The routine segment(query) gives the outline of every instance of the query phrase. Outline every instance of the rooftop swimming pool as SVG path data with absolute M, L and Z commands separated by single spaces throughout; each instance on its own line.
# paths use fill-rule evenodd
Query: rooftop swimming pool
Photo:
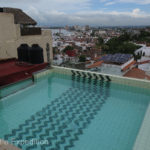
M 53 72 L 36 80 L 35 84 L 27 88 L 0 100 L 0 138 L 11 143 L 24 150 L 102 150 L 132 150 L 134 146 L 137 136 L 138 135 L 147 110 L 150 102 L 150 90 L 116 83 L 112 82 L 107 76 L 107 80 L 101 80 L 97 79 L 97 74 L 94 78 L 77 75 L 72 71 L 72 75 Z M 16 141 L 24 140 L 29 141 L 34 140 L 41 141 L 46 141 L 46 143 L 31 144 L 17 143 Z

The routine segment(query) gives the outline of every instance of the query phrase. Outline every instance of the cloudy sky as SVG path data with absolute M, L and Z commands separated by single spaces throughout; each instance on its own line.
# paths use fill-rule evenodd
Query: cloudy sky
M 102 26 L 129 25 L 150 25 L 150 0 L 0 0 L 0 7 L 11 7 L 20 8 L 23 10 L 31 16 L 37 21 L 39 25 L 51 26 L 58 25 L 56 26 L 69 25 L 86 25 L 88 24 L 94 26 L 99 26 L 104 25 Z

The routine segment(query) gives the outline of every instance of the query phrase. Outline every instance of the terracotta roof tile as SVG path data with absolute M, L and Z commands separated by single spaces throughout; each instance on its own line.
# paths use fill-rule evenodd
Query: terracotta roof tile
M 127 72 L 124 76 L 126 77 L 137 78 L 142 79 L 146 79 L 150 80 L 150 76 L 146 75 L 146 73 L 144 71 L 137 68 L 133 68 L 133 69 Z
M 100 66 L 103 62 L 104 61 L 99 61 L 97 62 L 96 62 L 93 64 L 87 67 L 89 69 L 94 68 Z
M 135 61 L 133 61 L 130 63 L 122 69 L 122 71 L 126 71 L 128 69 L 137 62 Z

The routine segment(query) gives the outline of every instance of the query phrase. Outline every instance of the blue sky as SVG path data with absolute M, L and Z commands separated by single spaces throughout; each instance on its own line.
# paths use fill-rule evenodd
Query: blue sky
M 86 24 L 99 26 L 100 25 L 106 25 L 110 26 L 123 25 L 121 26 L 128 25 L 150 25 L 150 0 L 0 0 L 0 6 L 3 7 L 14 7 L 23 9 L 23 10 L 35 19 L 38 23 L 38 24 L 47 26 L 54 25 L 59 25 L 57 26 L 66 25 L 86 25 Z

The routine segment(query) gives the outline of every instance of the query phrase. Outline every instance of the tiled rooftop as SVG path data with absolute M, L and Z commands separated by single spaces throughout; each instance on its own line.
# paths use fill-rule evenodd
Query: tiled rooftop
M 99 62 L 95 62 L 94 64 L 88 66 L 87 68 L 89 69 L 101 66 L 101 64 L 104 62 L 102 61 L 97 61 Z
M 32 77 L 32 73 L 40 70 L 45 68 L 47 65 L 47 63 L 39 64 L 34 64 L 34 65 L 25 63 L 23 64 L 19 64 L 17 60 L 18 59 L 8 59 L 10 60 L 6 60 L 0 61 L 0 86 L 6 85 L 18 81 L 29 78 L 30 77 Z
M 150 76 L 146 75 L 146 73 L 144 71 L 137 68 L 133 68 L 133 69 L 127 72 L 124 76 L 126 77 L 137 78 L 142 79 L 146 79 L 150 80 Z

